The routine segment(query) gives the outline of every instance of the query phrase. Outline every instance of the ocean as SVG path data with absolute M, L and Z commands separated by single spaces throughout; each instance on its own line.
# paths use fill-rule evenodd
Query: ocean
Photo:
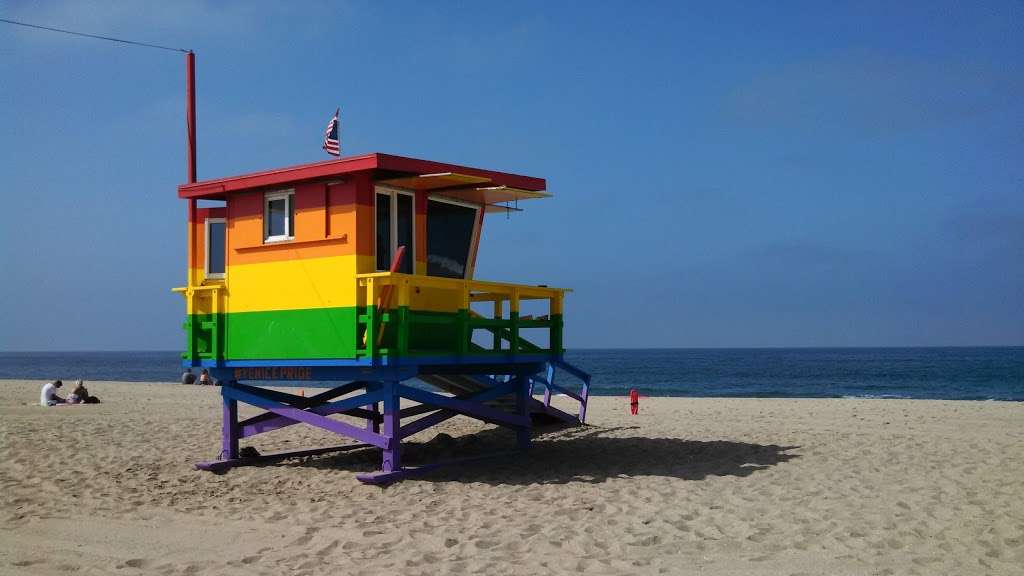
M 1024 401 L 1024 347 L 958 347 L 950 348 L 643 349 L 585 349 L 568 351 L 567 360 L 592 374 L 592 395 L 625 395 L 631 387 L 648 396 L 728 397 L 790 397 L 823 398 L 846 397 Z M 146 382 L 176 382 L 180 376 L 178 351 L 154 351 L 150 352 L 0 352 L 0 379 L 116 380 Z

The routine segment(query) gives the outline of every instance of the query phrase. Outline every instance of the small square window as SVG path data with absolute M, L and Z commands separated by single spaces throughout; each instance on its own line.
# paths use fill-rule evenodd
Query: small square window
M 265 242 L 271 242 L 294 239 L 294 192 L 290 191 L 267 193 L 265 197 L 264 224 Z

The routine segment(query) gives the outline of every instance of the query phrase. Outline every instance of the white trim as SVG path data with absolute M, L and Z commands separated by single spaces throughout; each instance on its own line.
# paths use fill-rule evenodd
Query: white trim
M 378 264 L 379 255 L 378 246 L 378 229 L 377 231 L 378 223 L 378 196 L 383 192 L 378 192 L 377 187 L 375 187 L 374 194 L 374 200 L 373 204 L 374 208 L 373 215 L 373 219 L 374 257 L 374 271 L 380 271 Z M 385 192 L 382 193 L 391 196 Z M 389 212 L 389 220 L 391 216 Z M 389 203 L 394 205 L 394 202 Z M 392 242 L 393 244 L 393 238 L 391 238 Z
M 384 185 L 375 185 L 374 196 L 374 248 L 375 270 L 377 266 L 377 219 L 378 195 L 386 195 L 390 197 L 389 208 L 390 241 L 389 254 L 393 259 L 398 247 L 398 206 L 397 195 L 407 196 L 411 199 L 412 217 L 411 246 L 407 247 L 406 257 L 411 263 L 410 268 L 415 275 L 416 268 L 415 251 L 417 222 L 415 191 Z M 377 271 L 388 271 L 386 269 Z
M 204 242 L 205 246 L 204 255 L 204 278 L 209 279 L 224 279 L 226 270 L 227 245 L 227 231 L 225 218 L 206 218 L 204 222 Z M 224 264 L 225 272 L 217 273 L 210 273 L 209 269 L 210 257 L 210 249 L 211 245 L 210 238 L 210 225 L 213 223 L 225 224 L 224 233 L 224 246 L 225 250 L 224 259 Z
M 293 240 L 295 236 L 287 234 L 288 229 L 293 229 L 292 219 L 294 212 L 294 189 L 269 192 L 264 193 L 263 204 L 263 225 L 264 243 L 272 243 Z M 268 204 L 273 201 L 283 199 L 286 201 L 285 208 L 285 235 L 270 235 L 270 221 L 268 217 Z
M 469 208 L 479 209 L 482 205 L 466 201 L 455 199 L 445 196 L 437 194 L 432 194 L 428 196 L 428 200 L 437 201 Z
M 470 259 L 473 253 L 473 249 L 479 239 L 480 228 L 481 224 L 480 212 L 483 208 L 481 205 L 473 203 L 452 199 L 444 196 L 436 195 L 428 195 L 427 202 L 434 201 L 475 209 L 473 229 L 467 250 L 466 261 L 463 279 L 468 279 L 475 266 L 475 262 L 471 262 Z M 429 206 L 428 204 L 427 214 L 429 218 Z

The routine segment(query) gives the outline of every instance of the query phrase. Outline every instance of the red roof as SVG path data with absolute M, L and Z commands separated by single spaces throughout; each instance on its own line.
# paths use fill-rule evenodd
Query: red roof
M 378 153 L 341 158 L 236 176 L 180 185 L 178 191 L 179 198 L 196 198 L 219 199 L 230 193 L 260 188 L 284 186 L 298 182 L 333 178 L 357 172 L 370 171 L 386 172 L 391 178 L 397 175 L 417 175 L 447 173 L 465 174 L 487 178 L 496 185 L 535 191 L 546 190 L 546 183 L 544 179 L 507 173 Z

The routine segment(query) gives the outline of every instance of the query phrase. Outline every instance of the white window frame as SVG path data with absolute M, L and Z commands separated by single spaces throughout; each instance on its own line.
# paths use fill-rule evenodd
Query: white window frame
M 412 274 L 416 271 L 415 251 L 417 223 L 415 191 L 394 187 L 377 185 L 375 189 L 374 198 L 374 250 L 375 268 L 378 254 L 377 246 L 376 219 L 378 200 L 378 195 L 387 195 L 391 197 L 389 218 L 390 228 L 390 248 L 389 253 L 393 259 L 398 247 L 397 228 L 398 205 L 397 196 L 402 195 L 410 197 L 412 208 L 412 246 L 407 247 L 406 258 L 410 258 Z M 387 269 L 377 271 L 389 271 Z
M 473 209 L 477 212 L 475 213 L 473 229 L 468 249 L 465 269 L 463 279 L 467 279 L 473 271 L 475 263 L 470 260 L 473 255 L 473 249 L 477 242 L 481 223 L 480 212 L 483 208 L 481 205 L 469 202 L 452 199 L 444 196 L 436 195 L 429 195 L 427 201 L 435 201 Z M 427 209 L 427 215 L 429 215 L 429 203 Z M 429 237 L 427 240 L 429 248 Z
M 227 231 L 225 218 L 206 218 L 204 224 L 205 253 L 204 256 L 204 277 L 208 279 L 224 279 L 226 271 L 227 247 Z M 225 231 L 224 246 L 225 250 L 224 259 L 224 264 L 225 272 L 217 273 L 211 273 L 209 268 L 210 260 L 210 250 L 211 246 L 210 237 L 210 225 L 214 223 L 220 223 L 225 225 Z
M 263 221 L 264 243 L 272 243 L 293 240 L 295 235 L 288 235 L 287 231 L 293 228 L 292 218 L 294 213 L 294 189 L 280 191 L 268 192 L 264 194 L 263 211 Z M 271 201 L 282 199 L 286 200 L 285 221 L 285 235 L 270 235 L 270 230 L 269 205 Z

